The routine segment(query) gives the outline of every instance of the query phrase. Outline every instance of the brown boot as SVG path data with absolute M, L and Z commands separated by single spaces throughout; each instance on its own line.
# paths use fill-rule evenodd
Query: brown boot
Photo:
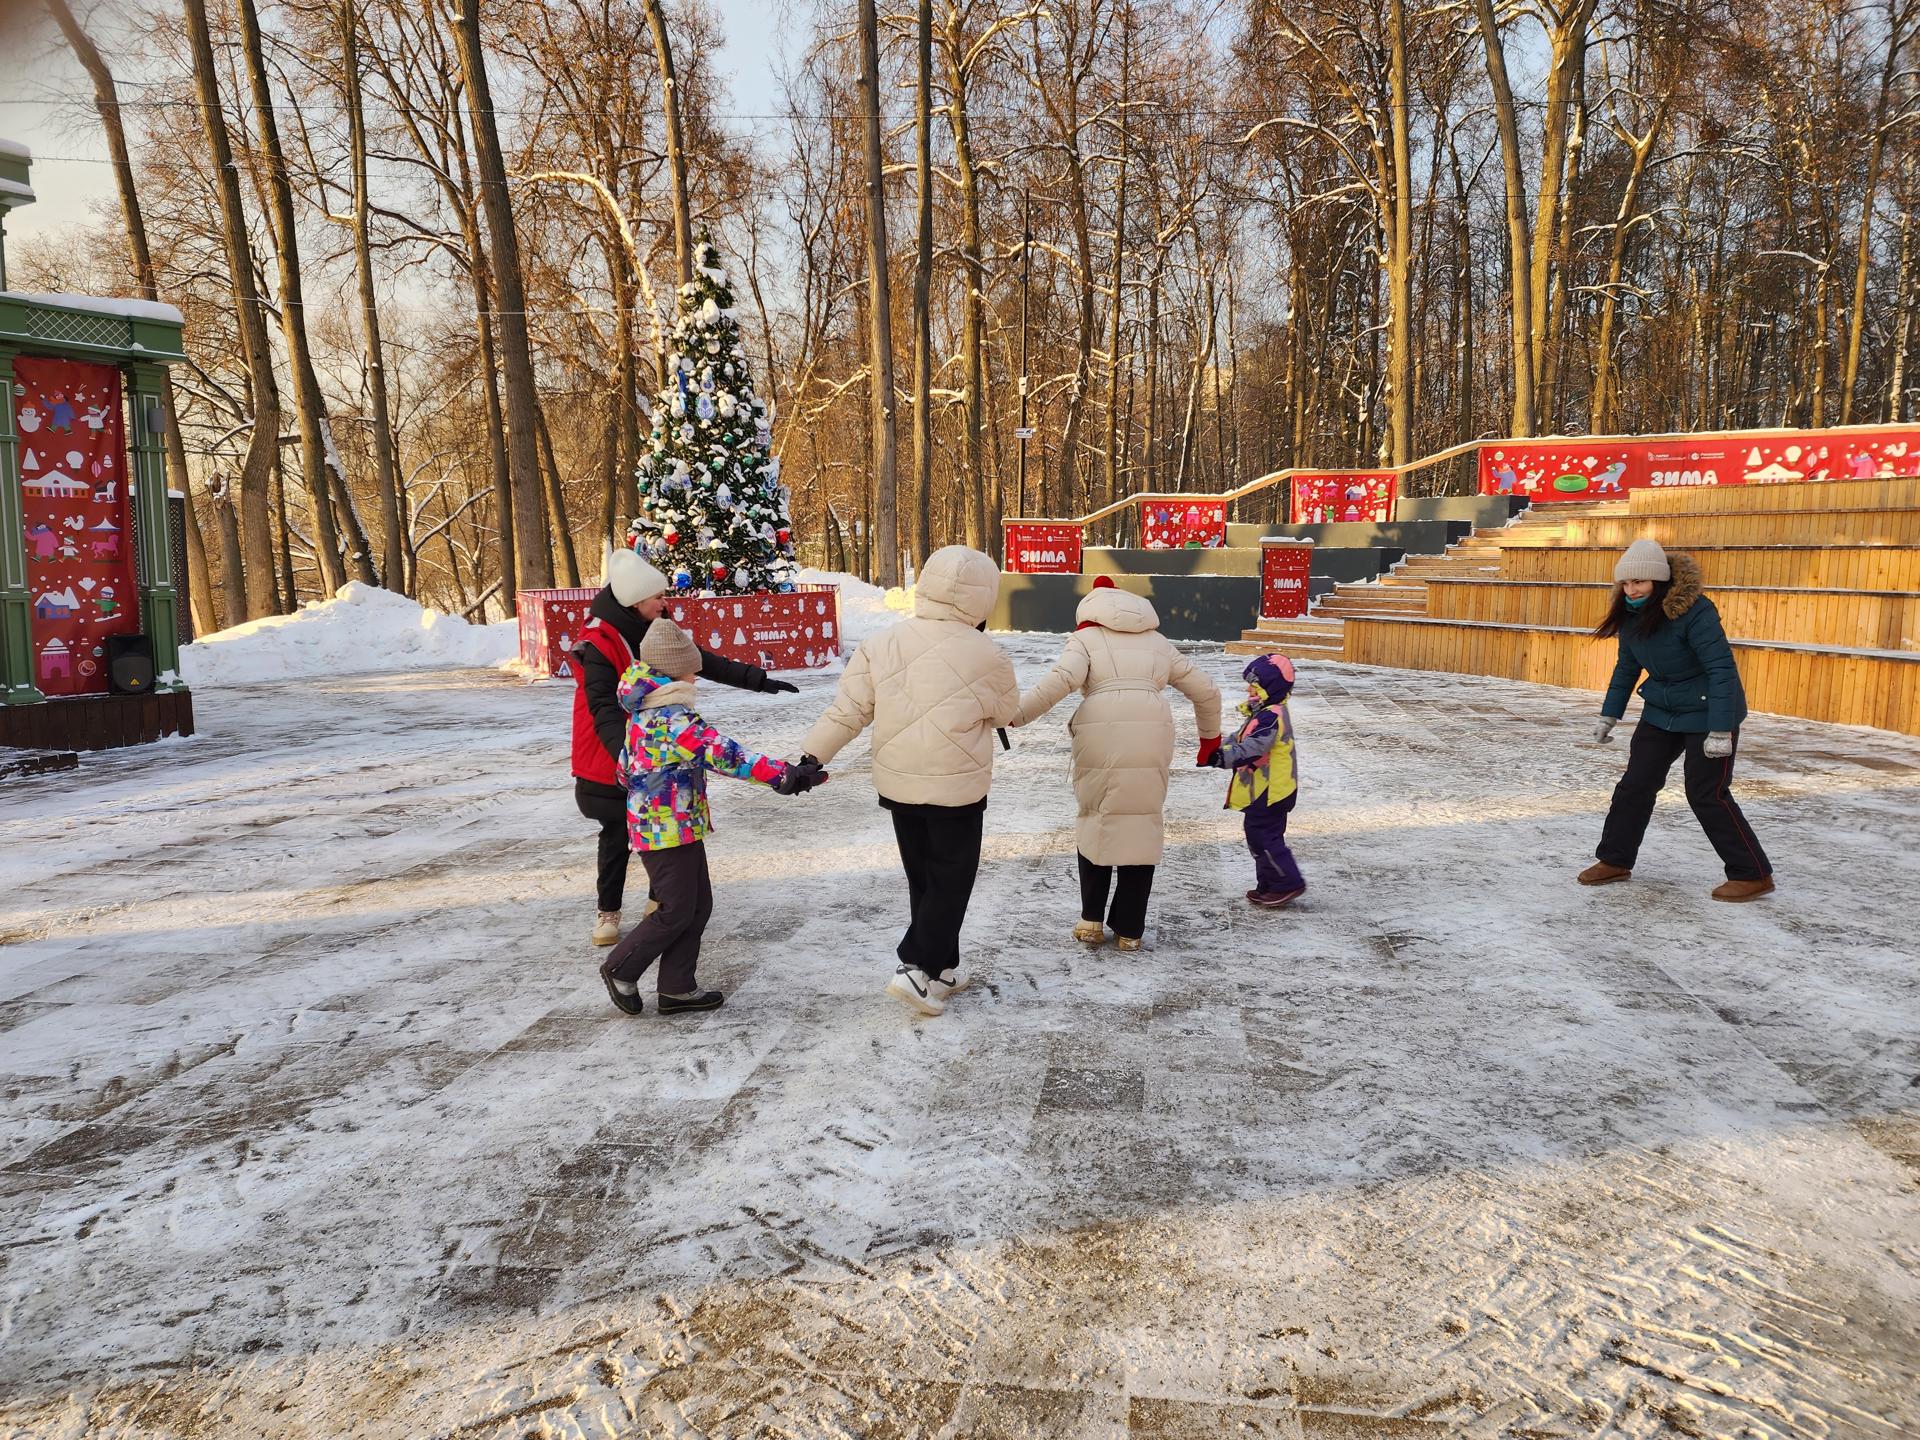
M 1619 867 L 1602 862 L 1597 862 L 1580 873 L 1577 878 L 1580 885 L 1595 886 L 1630 880 L 1632 873 L 1631 869 Z
M 1776 887 L 1771 875 L 1753 880 L 1728 880 L 1710 892 L 1713 899 L 1721 901 L 1738 903 L 1753 901 L 1773 891 Z

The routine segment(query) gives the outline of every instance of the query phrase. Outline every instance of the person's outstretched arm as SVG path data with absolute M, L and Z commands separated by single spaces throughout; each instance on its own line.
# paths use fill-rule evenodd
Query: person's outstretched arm
M 856 650 L 826 711 L 808 732 L 800 751 L 824 763 L 829 761 L 872 722 L 876 702 L 873 675 L 866 645 Z
M 699 677 L 736 688 L 765 693 L 798 693 L 798 686 L 774 678 L 761 668 L 701 648 L 702 664 Z
M 1018 715 L 1010 722 L 1014 727 L 1024 726 L 1042 717 L 1069 694 L 1079 690 L 1085 685 L 1090 665 L 1090 657 L 1083 644 L 1076 638 L 1070 636 L 1056 664 L 1020 701 Z

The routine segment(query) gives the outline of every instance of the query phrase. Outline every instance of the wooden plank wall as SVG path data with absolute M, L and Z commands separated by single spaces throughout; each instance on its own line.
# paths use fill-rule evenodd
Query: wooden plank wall
M 1745 485 L 1725 487 L 1685 487 L 1629 491 L 1629 507 L 1632 514 L 1716 513 L 1765 511 L 1909 508 L 1920 506 L 1920 478 L 1848 480 L 1776 485 Z M 1546 511 L 1553 507 L 1542 505 L 1537 510 Z
M 1617 647 L 1580 632 L 1453 623 L 1441 620 L 1399 621 L 1355 617 L 1345 623 L 1345 658 L 1350 662 L 1424 670 L 1488 675 L 1597 691 L 1604 689 L 1613 667 Z M 1775 649 L 1759 643 L 1735 640 L 1734 647 L 1751 708 L 1760 711 L 1920 734 L 1920 656 L 1891 658 L 1810 650 Z
M 1624 547 L 1637 539 L 1653 537 L 1665 546 L 1683 548 L 1695 545 L 1920 545 L 1920 509 L 1894 510 L 1774 511 L 1696 513 L 1637 516 L 1608 516 L 1520 525 L 1497 536 L 1501 548 L 1529 545 L 1592 545 Z
M 1711 593 L 1728 632 L 1744 638 L 1852 648 L 1920 651 L 1920 594 L 1830 590 L 1714 588 Z M 1438 578 L 1428 583 L 1427 615 L 1435 618 L 1590 629 L 1606 613 L 1613 587 L 1606 583 L 1577 585 Z
M 1768 586 L 1816 589 L 1824 588 L 1920 591 L 1920 546 L 1863 548 L 1850 546 L 1693 547 L 1684 550 L 1699 563 L 1709 590 L 1719 586 Z M 1608 582 L 1623 547 L 1609 545 L 1573 547 L 1504 547 L 1497 553 L 1501 579 L 1569 583 Z

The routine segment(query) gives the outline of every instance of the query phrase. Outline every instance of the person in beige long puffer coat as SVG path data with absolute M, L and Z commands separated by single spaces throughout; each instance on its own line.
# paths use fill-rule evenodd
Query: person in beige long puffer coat
M 1199 765 L 1219 746 L 1222 701 L 1217 686 L 1158 632 L 1158 616 L 1148 599 L 1098 582 L 1076 609 L 1078 626 L 1053 670 L 1023 697 L 1017 725 L 1030 724 L 1076 690 L 1085 697 L 1070 720 L 1072 774 L 1078 809 L 1077 840 L 1083 911 L 1074 938 L 1097 947 L 1104 939 L 1103 915 L 1122 951 L 1140 948 L 1154 871 L 1164 852 L 1163 812 L 1175 739 L 1172 713 L 1163 692 L 1171 684 L 1191 701 L 1201 741 Z M 1116 868 L 1119 874 L 1109 910 L 1108 895 Z
M 872 773 L 880 804 L 890 811 L 909 888 L 911 924 L 898 946 L 899 970 L 886 987 L 889 994 L 920 1014 L 937 1015 L 970 977 L 960 963 L 959 937 L 978 870 L 986 800 L 991 782 L 995 728 L 1011 724 L 1021 704 L 1013 667 L 1004 650 L 980 631 L 997 597 L 1000 571 L 988 555 L 964 546 L 948 546 L 929 555 L 916 584 L 913 618 L 896 623 L 857 647 L 831 704 L 803 741 L 804 756 L 824 763 L 872 724 Z

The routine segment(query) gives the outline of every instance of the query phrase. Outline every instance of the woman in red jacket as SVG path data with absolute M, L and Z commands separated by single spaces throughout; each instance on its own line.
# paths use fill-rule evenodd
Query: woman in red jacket
M 606 947 L 620 940 L 620 916 L 630 853 L 626 825 L 627 794 L 616 775 L 628 718 L 618 699 L 619 680 L 635 661 L 647 629 L 665 608 L 668 583 L 664 575 L 632 550 L 618 549 L 608 558 L 606 583 L 590 604 L 590 618 L 572 652 L 576 691 L 573 715 L 572 758 L 576 803 L 582 815 L 598 825 L 598 909 L 591 943 Z M 763 669 L 702 650 L 700 678 L 761 693 L 798 693 L 797 685 L 771 678 Z

